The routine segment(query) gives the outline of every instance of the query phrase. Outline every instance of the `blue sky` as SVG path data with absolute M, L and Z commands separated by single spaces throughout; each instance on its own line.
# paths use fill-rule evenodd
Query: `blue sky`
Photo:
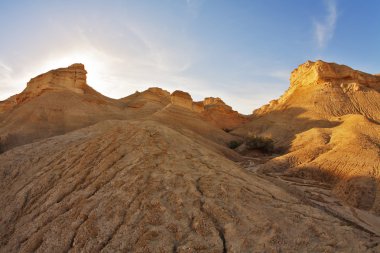
M 343 64 L 371 73 L 380 73 L 380 0 L 328 0 L 313 1 L 299 0 L 169 0 L 43 0 L 0 0 L 0 99 L 4 99 L 22 90 L 30 78 L 54 68 L 64 67 L 76 62 L 84 63 L 88 71 L 88 83 L 106 96 L 119 98 L 152 86 L 158 86 L 171 91 L 178 89 L 188 91 L 196 101 L 209 96 L 218 96 L 238 111 L 248 114 L 254 109 L 280 96 L 288 88 L 290 72 L 305 61 L 318 59 Z

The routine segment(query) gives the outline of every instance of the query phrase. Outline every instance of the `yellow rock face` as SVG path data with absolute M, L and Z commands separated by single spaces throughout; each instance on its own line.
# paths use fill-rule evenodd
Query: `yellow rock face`
M 373 89 L 380 90 L 380 78 L 375 75 L 371 75 L 360 71 L 354 70 L 348 66 L 332 63 L 328 63 L 318 60 L 320 61 L 313 62 L 309 61 L 301 65 L 291 73 L 290 81 L 291 87 L 294 86 L 312 85 L 325 82 L 338 83 L 358 83 Z
M 277 111 L 286 110 L 290 111 L 290 109 L 302 111 L 301 115 L 309 118 L 330 119 L 331 117 L 342 116 L 348 114 L 361 114 L 377 122 L 380 122 L 380 77 L 355 70 L 343 65 L 339 65 L 334 63 L 327 63 L 322 61 L 312 62 L 309 61 L 301 65 L 291 73 L 289 88 L 282 97 L 254 111 L 254 115 L 261 115 Z
M 84 93 L 84 89 L 87 85 L 86 80 L 86 71 L 83 64 L 77 64 L 72 65 L 67 68 L 62 68 L 50 71 L 44 74 L 38 76 L 30 80 L 27 85 L 26 92 L 38 92 L 45 89 L 68 89 L 77 93 L 82 94 Z
M 193 102 L 192 98 L 189 93 L 177 90 L 171 94 L 171 103 L 175 105 L 176 105 L 192 110 L 193 106 Z
M 251 121 L 235 130 L 234 134 L 245 135 L 251 133 L 270 137 L 275 140 L 277 146 L 285 148 L 286 153 L 261 166 L 264 171 L 280 171 L 301 177 L 317 179 L 323 182 L 331 182 L 337 195 L 356 207 L 364 208 L 380 215 L 380 199 L 376 193 L 380 191 L 380 162 L 379 158 L 380 148 L 380 77 L 354 70 L 346 66 L 321 61 L 309 62 L 301 65 L 291 73 L 289 88 L 282 97 L 254 111 Z M 363 187 L 363 182 L 371 182 L 371 187 Z

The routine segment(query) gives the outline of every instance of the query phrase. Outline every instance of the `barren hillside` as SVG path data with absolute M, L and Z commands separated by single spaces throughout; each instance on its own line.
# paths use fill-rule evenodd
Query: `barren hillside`
M 169 92 L 158 88 L 153 88 L 119 99 L 106 98 L 87 85 L 85 66 L 78 64 L 45 73 L 31 80 L 24 91 L 0 103 L 0 252 L 380 252 L 380 150 L 379 77 L 356 71 L 344 66 L 320 62 L 307 62 L 292 73 L 290 88 L 281 98 L 247 116 L 241 115 L 218 98 L 208 97 L 201 101 L 193 101 L 191 95 L 182 91 Z M 230 141 L 243 142 L 249 133 L 274 138 L 275 145 L 287 148 L 282 154 L 262 154 L 254 157 L 244 156 L 242 150 L 228 148 Z
M 353 206 L 372 211 L 379 215 L 380 209 L 380 77 L 357 71 L 346 66 L 321 61 L 304 63 L 291 73 L 290 88 L 280 99 L 272 101 L 258 110 L 254 111 L 250 122 L 235 130 L 234 133 L 244 136 L 250 132 L 258 135 L 269 136 L 275 140 L 277 146 L 286 148 L 285 154 L 274 159 L 265 164 L 260 166 L 262 171 L 285 173 L 305 178 L 311 178 L 326 182 L 333 183 L 336 194 Z
M 207 129 L 206 138 L 225 140 L 229 138 L 219 129 L 236 127 L 246 122 L 246 118 L 238 113 L 218 99 L 214 103 L 208 98 L 200 102 L 194 102 L 188 93 L 180 91 L 170 93 L 159 88 L 150 88 L 145 91 L 136 93 L 121 99 L 112 99 L 104 96 L 97 92 L 88 85 L 86 79 L 87 72 L 82 64 L 74 64 L 68 67 L 53 70 L 31 79 L 26 88 L 19 94 L 15 95 L 4 101 L 0 101 L 0 153 L 17 146 L 45 138 L 65 133 L 109 119 L 135 119 L 146 118 L 157 112 L 160 118 L 164 117 L 166 108 L 175 105 L 180 109 L 178 115 L 190 114 L 199 120 L 197 125 L 194 120 L 191 125 L 187 126 L 191 128 L 198 128 L 199 124 L 204 125 L 203 129 Z M 225 117 L 229 119 L 224 121 L 215 121 L 214 118 Z M 181 98 L 178 93 L 187 94 L 186 98 Z M 167 124 L 175 122 L 171 119 Z M 210 132 L 217 132 L 210 136 Z M 214 110 L 218 112 L 209 114 Z
M 61 136 L 13 149 L 0 157 L 1 185 L 1 248 L 3 252 L 116 252 L 128 251 L 141 252 L 225 252 L 282 251 L 347 252 L 374 250 L 373 235 L 364 230 L 349 226 L 341 220 L 307 204 L 264 179 L 246 172 L 227 159 L 207 149 L 169 128 L 151 121 L 106 121 L 96 125 Z

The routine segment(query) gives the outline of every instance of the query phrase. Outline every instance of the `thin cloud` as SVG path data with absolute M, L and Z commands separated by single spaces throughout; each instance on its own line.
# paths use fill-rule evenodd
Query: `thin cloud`
M 0 101 L 5 99 L 18 92 L 20 92 L 20 87 L 16 87 L 16 85 L 11 85 L 14 84 L 21 83 L 20 80 L 14 77 L 14 70 L 8 65 L 7 65 L 0 61 Z
M 11 76 L 13 71 L 12 68 L 5 64 L 0 61 L 0 89 L 4 87 L 5 87 L 12 78 L 12 76 Z
M 12 68 L 11 68 L 3 63 L 1 61 L 0 63 L 0 75 L 7 75 L 12 72 Z
M 325 0 L 327 15 L 324 20 L 314 22 L 314 32 L 317 43 L 319 48 L 324 48 L 331 39 L 333 38 L 335 30 L 337 19 L 338 18 L 337 11 L 337 5 L 335 0 Z

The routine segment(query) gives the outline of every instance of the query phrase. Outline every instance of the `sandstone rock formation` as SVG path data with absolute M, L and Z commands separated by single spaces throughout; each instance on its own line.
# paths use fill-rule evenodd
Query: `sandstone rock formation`
M 266 164 L 261 166 L 263 171 L 272 171 L 282 172 L 303 177 L 312 178 L 331 183 L 335 186 L 335 192 L 353 206 L 366 209 L 380 215 L 380 161 L 379 157 L 380 149 L 380 77 L 357 71 L 346 66 L 321 61 L 304 63 L 293 71 L 290 78 L 291 84 L 287 92 L 279 99 L 254 111 L 250 122 L 234 131 L 235 134 L 245 135 L 249 132 L 273 138 L 278 146 L 287 148 L 287 153 L 274 159 Z
M 86 71 L 81 63 L 51 71 L 32 79 L 24 91 L 0 103 L 0 211 L 0 252 L 380 252 L 380 159 L 379 97 L 378 77 L 355 71 L 348 67 L 319 61 L 306 63 L 293 72 L 289 90 L 279 99 L 247 116 L 239 114 L 219 98 L 208 97 L 195 103 L 188 93 L 181 91 L 169 92 L 156 87 L 119 99 L 106 98 L 86 84 Z M 231 141 L 242 141 L 249 132 L 274 138 L 278 146 L 287 147 L 287 152 L 281 155 L 256 158 L 245 157 L 226 146 Z
M 137 92 L 125 98 L 119 99 L 124 105 L 128 111 L 129 114 L 133 114 L 133 117 L 136 118 L 145 117 L 154 113 L 162 109 L 166 106 L 171 103 L 170 100 L 170 93 L 167 91 L 157 87 L 153 87 L 141 92 Z
M 227 131 L 231 131 L 231 130 L 240 126 L 249 121 L 247 116 L 242 115 L 235 111 L 229 106 L 224 103 L 222 99 L 213 97 L 205 98 L 203 102 L 204 108 L 202 115 L 210 121 L 215 125 Z
M 88 87 L 86 80 L 86 71 L 83 64 L 76 63 L 66 68 L 62 68 L 54 70 L 38 76 L 30 80 L 24 92 L 31 92 L 31 93 L 44 90 L 45 89 L 68 89 L 77 93 L 83 94 Z
M 238 113 L 237 111 L 232 110 L 232 108 L 224 103 L 220 98 L 207 97 L 202 101 L 194 102 L 192 98 L 188 93 L 181 91 L 176 90 L 171 95 L 171 102 L 172 104 L 186 108 L 197 113 L 200 113 L 203 118 L 219 128 L 229 131 L 249 121 L 247 117 Z
M 170 104 L 174 104 L 198 113 L 204 112 L 204 103 L 193 102 L 191 97 L 187 92 L 176 91 L 172 94 L 160 88 L 153 87 L 141 92 L 137 92 L 127 97 L 117 100 L 105 97 L 90 87 L 86 81 L 86 70 L 82 64 L 74 64 L 68 67 L 53 70 L 31 79 L 24 91 L 0 103 L 0 153 L 16 146 L 44 138 L 64 133 L 108 119 L 127 119 L 132 118 L 137 119 L 147 117 L 163 109 Z M 198 120 L 213 124 L 219 128 L 224 128 L 216 124 L 207 116 Z M 216 131 L 213 138 L 218 135 L 220 131 Z
M 82 64 L 74 64 L 66 68 L 56 69 L 40 75 L 36 77 L 31 79 L 28 83 L 26 89 L 20 94 L 16 95 L 1 103 L 0 104 L 0 113 L 11 108 L 29 100 L 39 95 L 46 90 L 68 90 L 72 91 L 76 93 L 82 94 L 91 89 L 86 83 L 86 75 L 87 73 Z
M 380 76 L 367 74 L 350 68 L 346 66 L 333 63 L 327 63 L 322 61 L 312 62 L 309 61 L 301 65 L 291 73 L 290 83 L 290 87 L 280 99 L 273 101 L 268 105 L 262 107 L 254 112 L 255 115 L 264 115 L 274 111 L 296 108 L 303 111 L 299 115 L 304 115 L 310 118 L 325 119 L 330 119 L 348 114 L 361 114 L 370 119 L 380 123 L 380 118 L 379 114 L 380 108 Z
M 204 105 L 202 101 L 197 101 L 199 102 L 193 102 L 192 106 L 192 110 L 195 112 L 200 113 L 202 113 L 205 109 Z
M 139 108 L 146 104 L 149 101 L 153 101 L 161 104 L 165 106 L 169 103 L 170 103 L 170 92 L 167 91 L 157 87 L 150 87 L 152 88 L 148 88 L 146 91 L 140 92 L 136 91 L 135 93 L 127 97 L 120 99 L 120 101 L 123 101 L 129 107 Z
M 181 106 L 188 109 L 192 110 L 193 106 L 193 100 L 189 93 L 177 90 L 171 94 L 171 102 L 172 104 Z
M 60 134 L 93 124 L 102 120 L 111 118 L 118 119 L 125 118 L 121 103 L 115 100 L 105 97 L 86 84 L 86 72 L 82 64 L 75 64 L 66 68 L 62 68 L 50 71 L 35 78 L 31 79 L 24 91 L 0 103 L 0 152 L 32 141 Z

